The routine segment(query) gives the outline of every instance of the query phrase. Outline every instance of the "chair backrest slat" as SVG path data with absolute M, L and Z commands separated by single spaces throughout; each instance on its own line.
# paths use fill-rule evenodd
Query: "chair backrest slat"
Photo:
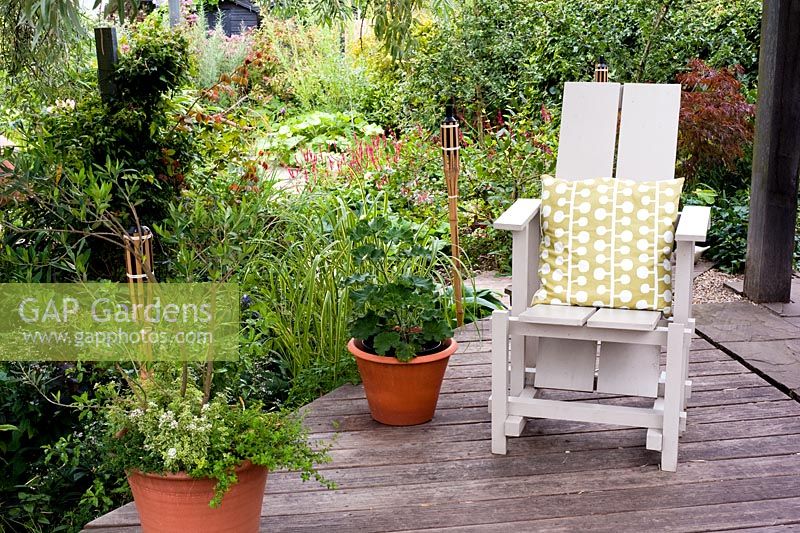
M 619 83 L 566 82 L 564 91 L 558 153 L 556 168 L 556 177 L 563 179 L 583 179 L 612 176 L 615 150 L 620 88 Z
M 646 84 L 626 83 L 623 88 L 622 111 L 615 177 L 639 181 L 673 179 L 675 171 L 677 138 L 681 91 L 680 84 Z

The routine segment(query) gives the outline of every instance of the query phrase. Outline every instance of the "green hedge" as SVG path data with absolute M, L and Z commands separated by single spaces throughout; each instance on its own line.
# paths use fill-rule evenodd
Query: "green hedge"
M 712 66 L 743 65 L 745 87 L 750 89 L 755 82 L 760 31 L 761 2 L 757 0 L 681 0 L 656 2 L 649 0 L 472 0 L 464 3 L 451 20 L 425 23 L 416 32 L 416 46 L 406 61 L 393 68 L 383 65 L 383 69 L 371 73 L 376 88 L 371 96 L 378 101 L 372 105 L 389 125 L 404 127 L 421 121 L 432 128 L 441 118 L 442 105 L 453 96 L 470 122 L 478 126 L 485 117 L 493 118 L 500 111 L 558 103 L 564 80 L 590 80 L 597 56 L 604 56 L 609 64 L 611 80 L 623 81 L 674 82 L 676 74 L 686 67 L 691 58 L 700 58 Z

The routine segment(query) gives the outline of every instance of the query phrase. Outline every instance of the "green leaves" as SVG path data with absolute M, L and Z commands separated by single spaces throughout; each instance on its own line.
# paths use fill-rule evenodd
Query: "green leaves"
M 395 217 L 384 216 L 360 220 L 350 233 L 350 239 L 361 244 L 353 249 L 354 264 L 362 271 L 347 278 L 353 310 L 349 330 L 353 337 L 364 340 L 380 355 L 394 356 L 401 361 L 409 361 L 417 354 L 453 335 L 450 306 L 444 304 L 444 293 L 434 279 L 441 281 L 441 273 L 449 267 L 448 258 L 443 254 L 441 242 L 428 236 L 423 227 Z
M 401 347 L 403 343 L 400 333 L 393 331 L 387 332 L 385 331 L 374 336 L 373 345 L 376 352 L 381 355 L 387 355 L 390 351 Z
M 364 315 L 357 318 L 352 321 L 350 327 L 350 334 L 354 337 L 360 339 L 367 339 L 375 337 L 380 334 L 380 326 L 381 318 L 375 313 L 371 311 L 367 311 Z M 351 292 L 351 297 L 356 305 L 358 305 L 355 294 Z M 360 301 L 362 305 L 366 305 L 367 301 L 362 299 Z M 383 354 L 386 352 L 380 352 Z
M 342 152 L 351 146 L 354 138 L 367 138 L 383 134 L 383 129 L 374 124 L 369 124 L 359 113 L 332 113 L 316 111 L 295 117 L 290 118 L 259 143 L 259 147 L 271 153 L 284 164 L 295 167 L 299 162 L 312 165 L 318 161 L 313 154 L 302 152 Z
M 453 330 L 449 323 L 446 321 L 441 320 L 434 316 L 428 320 L 424 320 L 421 334 L 424 340 L 433 342 L 437 342 L 453 337 Z
M 329 25 L 339 22 L 351 20 L 354 12 L 358 11 L 364 19 L 372 20 L 374 34 L 381 42 L 385 50 L 396 60 L 403 58 L 413 45 L 412 30 L 416 21 L 415 14 L 427 7 L 445 19 L 453 10 L 453 2 L 449 0 L 391 0 L 387 1 L 369 0 L 316 0 L 313 10 L 316 14 L 319 20 Z
M 155 106 L 166 93 L 176 89 L 187 79 L 190 60 L 188 39 L 182 32 L 174 30 L 166 31 L 162 28 L 156 18 L 148 19 L 137 27 L 137 31 L 131 35 L 132 44 L 130 52 L 121 55 L 112 78 L 118 90 L 119 105 L 126 106 L 132 103 L 147 107 Z
M 749 191 L 743 190 L 733 195 L 716 198 L 716 204 L 712 211 L 711 227 L 708 232 L 707 243 L 711 248 L 705 252 L 706 257 L 717 263 L 717 268 L 727 273 L 737 273 L 743 271 L 745 264 L 745 254 L 747 247 L 747 232 L 749 213 Z
M 32 74 L 40 73 L 67 56 L 71 47 L 80 41 L 87 38 L 87 18 L 80 0 L 5 0 L 0 8 L 0 64 L 13 73 L 26 69 Z M 112 0 L 111 4 L 121 13 L 130 15 L 133 20 L 137 14 L 140 0 Z M 94 0 L 92 9 L 98 8 L 102 0 Z

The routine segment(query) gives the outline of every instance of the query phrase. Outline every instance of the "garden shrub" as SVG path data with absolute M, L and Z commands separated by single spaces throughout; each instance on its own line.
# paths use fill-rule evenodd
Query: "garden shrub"
M 252 85 L 255 92 L 274 96 L 289 107 L 296 107 L 299 112 L 321 111 L 336 112 L 357 111 L 361 109 L 363 96 L 368 82 L 363 69 L 355 65 L 349 56 L 342 53 L 340 33 L 334 29 L 305 24 L 293 19 L 282 20 L 265 17 L 258 31 L 254 33 L 253 53 L 260 53 L 264 61 L 263 69 L 252 77 Z
M 116 97 L 113 101 L 116 107 L 141 106 L 148 112 L 147 106 L 158 106 L 165 94 L 175 89 L 187 80 L 190 65 L 189 42 L 182 31 L 164 31 L 157 17 L 152 17 L 141 23 L 131 35 L 131 40 L 128 51 L 121 53 L 112 78 L 116 88 Z
M 95 402 L 103 393 L 103 384 L 113 383 L 108 370 L 101 366 L 77 363 L 28 363 L 0 362 L 0 424 L 12 423 L 17 429 L 0 433 L 0 460 L 3 464 L 3 474 L 0 478 L 0 530 L 79 531 L 88 520 L 125 502 L 128 494 L 123 473 L 112 471 L 104 466 L 106 458 L 100 444 L 100 428 L 92 410 L 79 411 L 64 405 L 76 401 L 83 404 Z
M 749 189 L 743 189 L 731 194 L 723 193 L 713 199 L 711 225 L 706 243 L 711 247 L 703 255 L 716 263 L 716 268 L 729 273 L 742 273 L 745 268 L 749 217 L 750 197 Z M 793 259 L 793 264 L 796 271 L 800 267 L 800 219 L 798 219 L 795 232 Z M 710 203 L 696 200 L 688 203 Z
M 555 164 L 556 124 L 547 108 L 540 107 L 537 119 L 526 118 L 533 113 L 497 117 L 498 126 L 485 132 L 483 141 L 465 136 L 462 141 L 459 194 L 461 245 L 470 263 L 478 268 L 506 268 L 510 259 L 510 239 L 507 233 L 494 230 L 491 223 L 518 198 L 539 196 L 540 175 L 553 172 Z M 384 194 L 395 214 L 415 220 L 430 219 L 439 235 L 449 239 L 447 216 L 447 193 L 443 174 L 440 139 L 420 127 L 409 131 L 400 139 L 382 136 L 356 142 L 336 159 L 325 164 L 306 164 L 298 171 L 298 177 L 352 202 Z
M 195 58 L 196 68 L 192 75 L 195 85 L 200 88 L 208 88 L 214 85 L 219 79 L 221 75 L 233 73 L 251 54 L 253 41 L 252 32 L 248 31 L 244 33 L 227 36 L 223 31 L 221 18 L 215 27 L 209 27 L 202 8 L 195 24 L 191 25 L 186 33 L 190 43 L 191 55 Z
M 363 117 L 355 113 L 332 113 L 316 111 L 292 117 L 277 125 L 277 130 L 267 135 L 265 139 L 256 143 L 257 147 L 286 166 L 298 166 L 298 157 L 314 164 L 316 155 L 320 153 L 330 152 L 337 153 L 347 150 L 353 142 L 382 134 L 383 130 L 377 125 L 368 123 Z
M 678 76 L 678 80 L 683 86 L 681 105 L 678 149 L 680 156 L 680 173 L 695 183 L 701 179 L 716 188 L 729 191 L 741 188 L 749 181 L 749 172 L 738 173 L 742 159 L 749 163 L 754 133 L 755 106 L 747 101 L 741 90 L 741 84 L 738 77 L 744 70 L 740 67 L 714 69 L 698 59 L 689 62 L 689 71 Z
M 658 36 L 650 50 L 643 81 L 673 82 L 675 73 L 683 69 L 690 59 L 699 58 L 712 67 L 719 68 L 735 65 L 743 67 L 741 75 L 743 86 L 748 90 L 754 88 L 758 72 L 758 58 L 760 39 L 762 2 L 758 0 L 679 0 L 673 1 Z
M 536 119 L 528 118 L 534 113 L 496 117 L 497 126 L 485 133 L 483 141 L 470 144 L 462 150 L 463 183 L 461 190 L 464 233 L 461 245 L 475 266 L 485 269 L 510 270 L 511 252 L 511 236 L 509 232 L 496 230 L 492 225 L 493 221 L 518 198 L 536 198 L 540 195 L 541 175 L 555 173 L 557 139 L 556 124 L 547 108 L 542 106 Z
M 712 209 L 712 219 L 706 242 L 710 247 L 705 256 L 716 263 L 716 267 L 724 272 L 738 273 L 744 270 L 747 242 L 747 232 L 749 216 L 749 191 L 742 190 L 730 195 L 723 195 L 717 198 Z
M 391 126 L 406 127 L 419 121 L 432 129 L 440 120 L 444 103 L 454 97 L 470 125 L 481 129 L 483 121 L 509 109 L 519 110 L 526 103 L 532 108 L 542 103 L 552 106 L 559 102 L 564 81 L 590 81 L 597 56 L 604 56 L 610 65 L 612 81 L 674 82 L 676 76 L 692 58 L 700 58 L 713 67 L 742 64 L 745 84 L 748 88 L 755 82 L 759 41 L 761 4 L 758 0 L 735 0 L 673 1 L 659 24 L 665 3 L 643 0 L 619 1 L 513 0 L 469 0 L 450 19 L 420 26 L 415 32 L 416 46 L 390 77 L 399 80 L 391 94 L 383 97 L 394 108 Z
M 402 113 L 403 98 L 399 98 L 397 87 L 403 77 L 403 72 L 382 45 L 371 34 L 363 35 L 348 48 L 348 53 L 357 67 L 363 69 L 366 82 L 361 90 L 361 97 L 360 110 L 369 120 L 394 130 L 400 122 L 399 118 Z
M 14 203 L 2 219 L 8 229 L 2 235 L 5 252 L 0 258 L 0 279 L 55 281 L 81 277 L 115 279 L 121 278 L 120 246 L 103 236 L 91 235 L 102 225 L 96 217 L 113 218 L 117 235 L 140 221 L 152 224 L 165 216 L 168 203 L 185 188 L 185 179 L 193 161 L 191 132 L 177 127 L 177 108 L 166 96 L 185 80 L 189 64 L 187 42 L 180 32 L 162 32 L 151 23 L 144 23 L 133 37 L 130 50 L 121 56 L 113 75 L 118 93 L 108 103 L 101 100 L 94 85 L 88 86 L 78 100 L 61 101 L 36 118 L 20 125 L 19 135 L 25 147 L 11 158 L 16 168 L 13 189 L 2 194 L 23 193 L 28 201 Z M 132 215 L 135 207 L 138 219 Z

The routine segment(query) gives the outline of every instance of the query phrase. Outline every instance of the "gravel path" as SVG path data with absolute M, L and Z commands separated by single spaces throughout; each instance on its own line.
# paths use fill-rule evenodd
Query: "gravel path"
M 694 304 L 738 301 L 744 299 L 742 296 L 723 284 L 727 281 L 742 280 L 743 275 L 733 275 L 725 273 L 715 269 L 711 269 L 697 276 L 694 282 L 693 299 Z

